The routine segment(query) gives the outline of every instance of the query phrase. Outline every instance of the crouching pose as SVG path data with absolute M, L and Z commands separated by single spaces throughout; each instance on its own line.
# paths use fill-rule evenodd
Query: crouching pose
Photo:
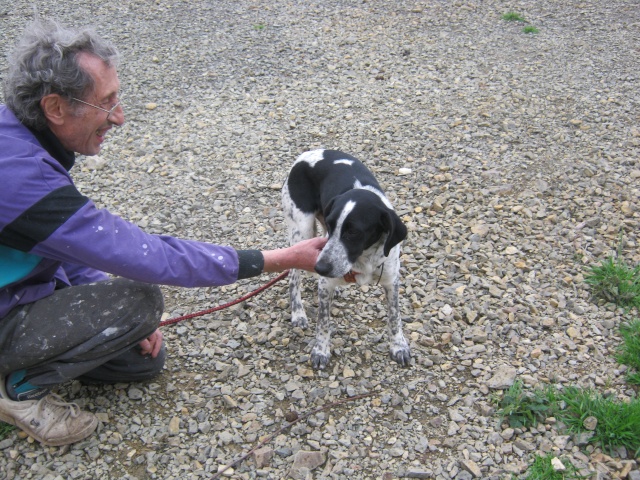
M 233 247 L 150 234 L 95 204 L 77 190 L 70 175 L 77 154 L 97 155 L 110 129 L 124 124 L 124 112 L 120 97 L 116 48 L 89 29 L 69 30 L 52 23 L 35 22 L 29 26 L 12 54 L 4 89 L 6 105 L 0 105 L 0 178 L 4 179 L 0 191 L 0 420 L 17 426 L 44 445 L 69 445 L 90 435 L 98 424 L 95 416 L 49 392 L 53 386 L 74 379 L 96 382 L 129 382 L 149 379 L 161 371 L 166 357 L 162 333 L 157 329 L 163 310 L 163 299 L 158 284 L 191 287 L 223 285 L 258 274 L 296 268 L 312 270 L 325 241 L 316 239 L 278 250 L 237 250 Z

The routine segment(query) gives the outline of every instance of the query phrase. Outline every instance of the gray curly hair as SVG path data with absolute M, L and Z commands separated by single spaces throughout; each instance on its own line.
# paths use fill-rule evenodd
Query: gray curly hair
M 118 51 L 112 43 L 100 37 L 89 26 L 77 30 L 65 28 L 52 21 L 44 22 L 37 20 L 28 25 L 9 59 L 9 68 L 4 86 L 4 95 L 6 105 L 24 125 L 40 130 L 46 128 L 46 119 L 40 105 L 40 100 L 45 96 L 53 93 L 58 94 L 71 102 L 72 97 L 82 98 L 84 94 L 92 89 L 94 85 L 93 78 L 78 65 L 78 53 L 88 53 L 101 59 L 109 66 L 116 66 L 118 61 Z

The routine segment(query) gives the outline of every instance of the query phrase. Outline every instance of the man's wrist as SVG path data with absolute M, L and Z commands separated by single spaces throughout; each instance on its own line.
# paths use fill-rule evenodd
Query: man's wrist
M 238 280 L 257 276 L 264 272 L 265 260 L 262 252 L 258 250 L 237 250 L 238 260 Z

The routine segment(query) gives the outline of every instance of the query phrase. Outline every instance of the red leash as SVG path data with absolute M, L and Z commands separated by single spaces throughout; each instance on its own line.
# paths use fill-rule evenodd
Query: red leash
M 275 278 L 264 285 L 249 293 L 237 299 L 222 305 L 198 312 L 182 316 L 177 317 L 160 322 L 159 327 L 170 325 L 189 319 L 204 315 L 227 308 L 242 302 L 256 295 L 269 288 L 279 281 L 287 277 L 289 270 L 286 270 Z

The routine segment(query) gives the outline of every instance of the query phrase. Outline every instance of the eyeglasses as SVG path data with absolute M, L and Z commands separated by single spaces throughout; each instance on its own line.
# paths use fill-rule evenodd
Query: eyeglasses
M 108 120 L 110 116 L 115 110 L 117 107 L 121 105 L 121 99 L 118 99 L 118 102 L 114 105 L 108 110 L 101 107 L 84 101 L 76 98 L 72 96 L 72 100 L 76 101 L 107 113 L 106 121 L 107 120 Z

